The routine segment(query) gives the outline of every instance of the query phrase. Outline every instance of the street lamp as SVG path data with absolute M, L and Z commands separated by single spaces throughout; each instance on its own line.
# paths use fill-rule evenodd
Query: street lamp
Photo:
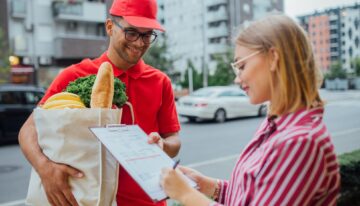
M 9 61 L 11 66 L 15 66 L 19 64 L 20 62 L 19 57 L 11 55 L 10 57 L 9 55 Z

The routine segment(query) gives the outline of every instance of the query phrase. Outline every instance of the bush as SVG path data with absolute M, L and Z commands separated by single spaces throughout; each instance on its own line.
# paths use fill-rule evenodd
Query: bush
M 338 201 L 338 205 L 341 206 L 346 206 L 350 205 L 355 206 L 360 206 L 360 154 L 360 150 L 356 150 L 356 151 L 349 153 L 344 154 L 339 156 L 340 167 L 341 181 L 341 192 L 340 197 Z
M 337 78 L 342 79 L 346 79 L 347 75 L 345 70 L 343 69 L 341 64 L 338 62 L 336 62 L 332 64 L 329 72 L 325 74 L 324 78 L 325 77 L 327 79 L 335 79 Z

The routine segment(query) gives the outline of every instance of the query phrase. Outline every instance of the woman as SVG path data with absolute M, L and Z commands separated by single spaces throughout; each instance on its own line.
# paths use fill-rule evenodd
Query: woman
M 336 205 L 336 201 L 340 183 L 339 169 L 333 145 L 326 127 L 322 121 L 324 108 L 318 92 L 318 88 L 321 82 L 321 76 L 316 66 L 311 46 L 304 31 L 293 20 L 283 15 L 273 15 L 252 24 L 238 35 L 236 40 L 235 61 L 232 66 L 236 74 L 235 83 L 239 84 L 248 95 L 252 104 L 257 104 L 269 101 L 269 115 L 260 126 L 252 140 L 242 152 L 233 170 L 230 181 L 218 180 L 205 176 L 194 170 L 180 166 L 176 170 L 164 168 L 161 179 L 161 184 L 166 193 L 172 198 L 185 205 L 248 205 Z M 197 190 L 187 185 L 183 173 L 196 181 L 199 187 Z

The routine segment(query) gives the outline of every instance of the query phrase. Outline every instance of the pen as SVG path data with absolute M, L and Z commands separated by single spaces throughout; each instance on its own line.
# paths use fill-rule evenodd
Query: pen
M 175 170 L 178 165 L 180 161 L 180 159 L 179 159 L 174 163 L 173 168 L 173 170 L 174 168 Z

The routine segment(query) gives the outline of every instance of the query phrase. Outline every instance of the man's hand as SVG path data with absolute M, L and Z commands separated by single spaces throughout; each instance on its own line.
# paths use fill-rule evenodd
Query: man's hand
M 181 144 L 177 132 L 160 134 L 157 132 L 153 132 L 148 135 L 148 143 L 151 144 L 156 144 L 163 150 L 171 157 L 173 158 L 174 157 L 178 154 Z
M 148 139 L 148 143 L 151 144 L 156 144 L 162 149 L 164 149 L 164 141 L 160 135 L 160 134 L 156 132 L 153 132 L 149 134 Z
M 38 171 L 40 177 L 46 193 L 49 203 L 54 206 L 79 206 L 73 194 L 72 193 L 71 188 L 69 184 L 69 178 L 72 177 L 77 178 L 81 178 L 84 176 L 82 172 L 76 169 L 64 164 L 58 164 L 51 161 L 47 161 L 43 166 L 40 171 Z

